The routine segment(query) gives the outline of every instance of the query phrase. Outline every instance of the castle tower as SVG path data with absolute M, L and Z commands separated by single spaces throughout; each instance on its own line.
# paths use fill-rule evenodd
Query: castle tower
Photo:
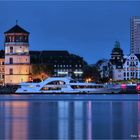
M 25 82 L 29 80 L 30 68 L 30 63 L 29 46 L 29 32 L 26 31 L 18 25 L 16 25 L 9 30 L 4 33 L 5 35 L 5 71 L 5 84 L 17 84 L 21 82 Z
M 111 55 L 111 60 L 110 60 L 113 65 L 115 64 L 122 63 L 123 63 L 123 51 L 120 46 L 120 42 L 118 41 L 116 41 L 113 49 Z

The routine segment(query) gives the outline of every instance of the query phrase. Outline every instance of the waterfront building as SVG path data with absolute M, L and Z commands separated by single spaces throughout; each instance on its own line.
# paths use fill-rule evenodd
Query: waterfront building
M 112 65 L 112 73 L 111 71 L 112 75 L 112 80 L 116 81 L 117 80 L 122 80 L 123 78 L 123 67 L 124 59 L 123 55 L 124 57 L 123 51 L 120 46 L 120 42 L 116 41 L 113 49 L 111 54 L 111 58 L 110 61 Z
M 4 60 L 5 62 L 4 55 L 4 51 L 2 50 L 0 50 L 0 85 L 3 85 L 4 83 L 5 69 Z
M 119 68 L 113 67 L 112 74 L 113 72 L 113 79 L 114 81 L 123 80 L 129 80 L 136 79 L 140 79 L 140 55 L 131 54 L 129 55 L 124 57 L 124 62 L 122 66 L 122 68 Z
M 124 80 L 136 79 L 140 79 L 140 60 L 139 59 L 140 57 L 134 54 L 130 54 L 125 60 L 125 63 L 123 65 L 123 75 L 124 79 L 123 77 Z
M 18 25 L 16 25 L 4 33 L 5 35 L 5 40 L 4 44 L 5 48 L 5 84 L 17 84 L 21 82 L 25 82 L 29 80 L 30 68 L 30 63 L 29 46 L 29 32 L 28 32 L 22 28 Z
M 130 36 L 131 40 L 131 46 L 130 53 L 133 54 L 140 54 L 140 16 L 138 17 L 139 16 L 135 16 L 131 18 L 131 32 L 130 30 L 131 34 L 130 32 L 131 38 Z
M 83 73 L 83 69 L 86 64 L 87 64 L 83 59 L 82 57 L 72 54 L 71 54 L 67 51 L 30 51 L 31 60 L 31 64 L 33 65 L 35 64 L 42 65 L 40 64 L 45 65 L 50 68 L 49 70 L 51 74 L 51 76 L 60 77 L 69 76 L 75 79 L 82 80 Z M 47 70 L 46 71 L 47 73 Z
M 112 65 L 112 77 L 113 81 L 124 80 L 139 79 L 140 79 L 140 55 L 131 54 L 129 55 L 124 57 L 124 61 L 122 65 L 120 66 L 122 67 L 116 67 L 116 65 Z

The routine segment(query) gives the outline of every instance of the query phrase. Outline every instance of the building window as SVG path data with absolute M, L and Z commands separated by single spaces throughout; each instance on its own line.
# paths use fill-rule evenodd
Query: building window
M 11 67 L 9 70 L 9 74 L 12 75 L 13 75 L 13 69 Z
M 129 65 L 129 62 L 127 62 L 127 65 Z
M 20 42 L 20 37 L 18 36 L 15 37 L 15 42 Z
M 124 78 L 126 75 L 126 73 L 124 73 Z
M 10 53 L 13 53 L 13 47 L 10 47 Z
M 9 58 L 9 63 L 12 64 L 13 64 L 13 58 Z
M 23 82 L 23 78 L 21 78 L 21 82 Z

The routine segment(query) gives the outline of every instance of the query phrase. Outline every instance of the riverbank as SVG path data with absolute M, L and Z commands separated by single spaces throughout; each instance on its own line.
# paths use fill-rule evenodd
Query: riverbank
M 95 94 L 97 95 L 93 94 L 81 95 L 77 94 L 71 95 L 73 94 L 56 94 L 58 95 L 54 94 L 50 95 L 44 94 L 37 95 L 33 94 L 29 94 L 25 96 L 24 95 L 10 94 L 8 95 L 1 95 L 0 97 L 0 101 L 26 101 L 28 100 L 33 101 L 37 101 L 39 100 L 44 101 L 48 100 L 49 101 L 55 101 L 60 100 L 60 101 L 64 100 L 63 101 L 67 100 L 71 101 L 75 100 L 75 101 L 79 100 L 84 101 L 90 100 L 95 101 L 140 101 L 140 95 L 136 94 L 113 94 L 115 95 L 111 94 L 101 94 L 103 95 Z

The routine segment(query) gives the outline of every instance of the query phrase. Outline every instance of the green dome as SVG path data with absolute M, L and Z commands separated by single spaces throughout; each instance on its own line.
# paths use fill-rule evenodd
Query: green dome
M 123 51 L 120 47 L 120 42 L 118 41 L 116 41 L 114 47 L 112 51 L 112 54 L 123 54 Z

